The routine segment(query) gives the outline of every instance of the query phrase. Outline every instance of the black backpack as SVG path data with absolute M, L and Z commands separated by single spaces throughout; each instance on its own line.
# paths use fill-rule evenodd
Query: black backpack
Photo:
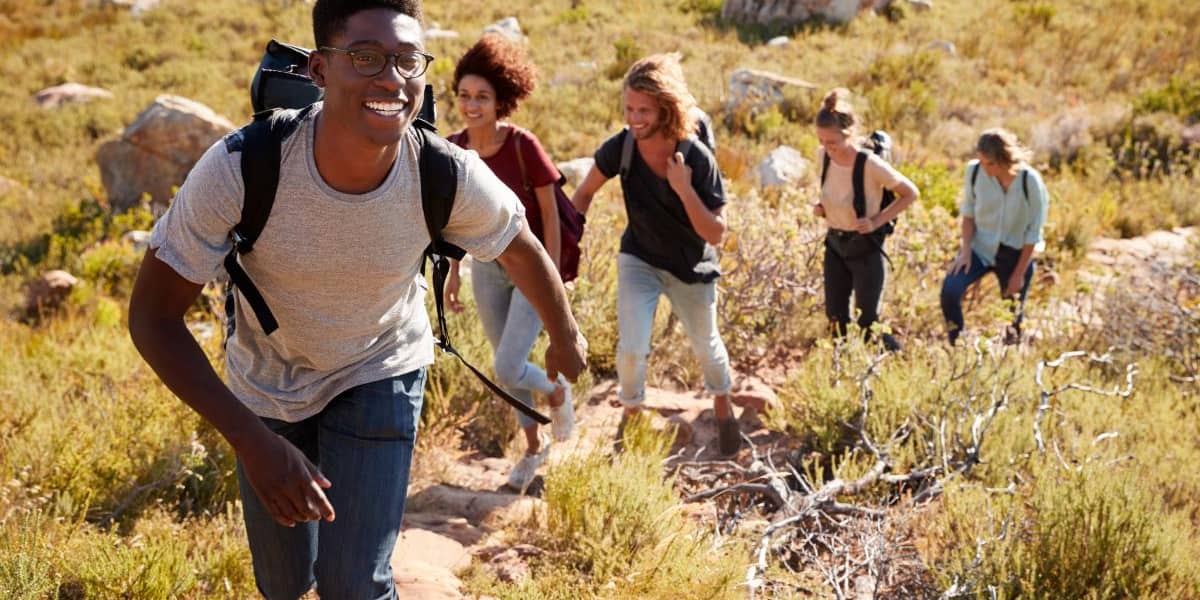
M 852 175 L 854 191 L 854 206 L 857 217 L 861 219 L 866 216 L 865 177 L 865 165 L 868 159 L 867 151 L 870 151 L 890 163 L 891 159 L 892 140 L 888 134 L 881 130 L 876 130 L 870 134 L 866 141 L 865 148 L 859 151 L 856 157 Z M 895 201 L 895 192 L 884 188 L 881 200 L 880 211 L 885 209 Z M 884 237 L 894 232 L 897 219 L 893 219 L 880 227 L 877 231 L 881 232 Z M 831 160 L 827 152 L 824 156 L 820 179 L 822 188 L 825 182 L 826 174 Z
M 299 126 L 312 110 L 312 104 L 322 98 L 323 91 L 307 76 L 308 50 L 271 40 L 251 84 L 251 102 L 256 112 L 251 123 L 224 138 L 228 152 L 241 151 L 241 171 L 244 182 L 244 195 L 241 219 L 230 232 L 234 247 L 223 261 L 233 286 L 241 293 L 254 312 L 264 334 L 269 335 L 278 328 L 278 323 L 263 298 L 238 261 L 238 256 L 250 253 L 267 222 L 275 199 L 280 173 L 282 141 Z M 544 424 L 551 422 L 548 418 L 505 392 L 467 361 L 450 343 L 444 311 L 444 286 L 450 268 L 449 259 L 461 259 L 466 255 L 462 249 L 445 241 L 441 232 L 449 221 L 457 189 L 458 172 L 452 144 L 436 134 L 433 87 L 426 85 L 422 112 L 413 124 L 418 135 L 422 206 L 431 242 L 424 252 L 426 258 L 433 266 L 433 288 L 439 331 L 436 344 L 444 351 L 456 357 L 494 393 L 537 422 Z M 230 288 L 226 300 L 229 334 L 233 328 L 233 292 Z

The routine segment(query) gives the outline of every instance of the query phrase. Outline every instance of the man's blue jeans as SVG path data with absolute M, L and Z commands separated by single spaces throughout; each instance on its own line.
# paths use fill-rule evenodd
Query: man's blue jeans
M 388 599 L 397 597 L 390 562 L 402 519 L 426 376 L 425 368 L 404 375 L 359 386 L 339 394 L 318 414 L 296 423 L 263 418 L 265 425 L 297 446 L 334 485 L 325 492 L 337 515 L 333 522 L 304 522 L 290 528 L 279 525 L 271 517 L 248 482 L 239 461 L 237 471 L 255 577 L 260 592 L 269 600 L 295 600 L 316 584 L 321 598 Z
M 970 266 L 966 272 L 948 275 L 944 281 L 940 296 L 941 307 L 949 328 L 948 337 L 951 343 L 955 342 L 964 325 L 964 319 L 961 304 L 966 290 L 989 272 L 994 272 L 998 279 L 1002 297 L 1009 279 L 1016 268 L 1020 258 L 1020 250 L 1001 245 L 995 258 L 993 267 L 985 265 L 977 254 L 972 251 Z M 1013 310 L 1014 315 L 1013 328 L 1019 333 L 1023 315 L 1023 309 L 1029 287 L 1035 271 L 1035 261 L 1031 260 L 1024 275 L 1024 280 Z
M 732 386 L 728 354 L 717 329 L 716 309 L 717 295 L 715 282 L 687 284 L 665 270 L 658 269 L 629 254 L 620 253 L 618 257 L 618 300 L 617 311 L 619 335 L 616 359 L 619 383 L 619 398 L 626 407 L 637 407 L 644 400 L 648 358 L 655 311 L 661 295 L 666 295 L 670 301 L 672 310 L 682 324 L 703 372 L 706 389 L 716 395 L 728 394 Z

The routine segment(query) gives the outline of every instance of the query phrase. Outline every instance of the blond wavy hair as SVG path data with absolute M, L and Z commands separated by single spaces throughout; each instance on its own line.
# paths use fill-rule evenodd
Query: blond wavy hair
M 1014 165 L 1022 163 L 1029 163 L 1033 157 L 1033 153 L 1021 144 L 1015 134 L 1003 128 L 994 128 L 983 131 L 977 143 L 976 151 L 999 164 L 1010 168 Z
M 634 63 L 625 75 L 624 88 L 649 95 L 656 99 L 660 107 L 661 127 L 664 134 L 668 139 L 683 140 L 696 131 L 696 121 L 690 117 L 690 112 L 696 105 L 696 100 L 687 87 L 680 61 L 680 53 L 666 53 L 649 56 Z

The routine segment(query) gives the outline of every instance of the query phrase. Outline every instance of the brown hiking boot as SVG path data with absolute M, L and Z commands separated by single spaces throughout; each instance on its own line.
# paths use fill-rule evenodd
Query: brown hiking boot
M 737 453 L 741 443 L 740 427 L 738 421 L 732 417 L 725 419 L 716 419 L 719 437 L 719 451 L 722 456 L 731 456 Z

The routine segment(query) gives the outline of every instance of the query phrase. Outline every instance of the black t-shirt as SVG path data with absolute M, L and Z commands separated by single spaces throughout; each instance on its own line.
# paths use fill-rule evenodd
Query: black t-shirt
M 666 270 L 685 283 L 711 282 L 720 276 L 716 248 L 704 241 L 692 226 L 682 202 L 666 180 L 658 177 L 641 157 L 635 145 L 628 174 L 621 182 L 629 222 L 621 240 L 620 252 L 630 254 L 657 268 Z M 723 186 L 714 156 L 702 142 L 694 141 L 684 161 L 692 170 L 692 185 L 703 204 L 711 210 L 725 205 Z M 605 141 L 595 154 L 595 167 L 607 178 L 619 176 L 623 141 L 629 130 L 624 130 Z

